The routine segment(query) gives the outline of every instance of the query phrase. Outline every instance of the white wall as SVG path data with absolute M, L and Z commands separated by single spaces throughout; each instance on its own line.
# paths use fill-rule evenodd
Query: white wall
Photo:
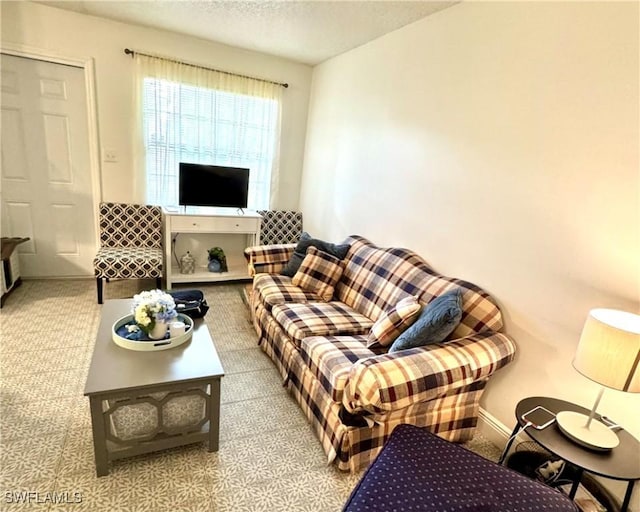
M 491 380 L 481 405 L 510 429 L 514 423 L 513 408 L 523 396 L 552 395 L 590 407 L 599 388 L 572 369 L 571 362 L 587 312 L 596 306 L 640 311 L 640 232 L 638 3 L 473 2 L 459 4 L 323 63 L 314 69 L 301 197 L 306 229 L 316 236 L 337 240 L 356 232 L 383 246 L 404 246 L 418 251 L 440 273 L 465 279 L 484 287 L 500 301 L 508 331 L 518 343 L 517 360 Z M 607 390 L 600 408 L 640 438 L 640 396 Z
M 19 44 L 55 52 L 61 56 L 77 58 L 94 57 L 97 97 L 100 148 L 114 149 L 118 156 L 118 163 L 102 163 L 102 195 L 104 200 L 129 202 L 144 199 L 134 197 L 135 170 L 133 162 L 131 125 L 135 121 L 132 108 L 133 60 L 122 53 L 125 47 L 172 57 L 228 71 L 289 83 L 290 87 L 284 93 L 279 191 L 277 209 L 297 209 L 303 156 L 311 72 L 311 67 L 283 59 L 165 31 L 110 21 L 29 2 L 1 2 L 2 26 L 1 43 Z

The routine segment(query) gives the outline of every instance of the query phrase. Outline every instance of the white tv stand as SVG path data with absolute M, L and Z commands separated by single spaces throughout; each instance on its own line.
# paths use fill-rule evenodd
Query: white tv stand
M 175 283 L 210 282 L 250 279 L 243 251 L 247 246 L 258 245 L 262 218 L 257 212 L 245 210 L 242 215 L 234 209 L 219 209 L 208 208 L 180 213 L 164 210 L 164 270 L 167 290 Z M 207 267 L 207 249 L 212 246 L 210 241 L 203 241 L 201 235 L 220 235 L 214 244 L 221 247 L 225 252 L 229 272 L 208 272 Z M 191 274 L 181 274 L 178 262 L 187 249 L 196 260 L 196 272 Z M 176 243 L 176 254 L 173 253 L 174 239 Z

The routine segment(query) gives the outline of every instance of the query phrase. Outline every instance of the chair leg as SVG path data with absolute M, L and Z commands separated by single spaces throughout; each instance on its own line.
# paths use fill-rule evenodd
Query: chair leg
M 98 304 L 103 304 L 103 284 L 101 276 L 96 278 L 97 290 L 97 296 Z
M 158 277 L 156 277 L 156 287 L 157 289 L 161 289 L 162 285 L 162 277 L 160 276 Z

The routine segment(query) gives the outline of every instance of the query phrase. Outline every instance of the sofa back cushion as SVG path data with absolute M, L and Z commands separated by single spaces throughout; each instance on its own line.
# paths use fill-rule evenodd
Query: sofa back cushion
M 260 273 L 254 277 L 253 286 L 253 292 L 267 310 L 271 311 L 272 307 L 280 304 L 291 303 L 321 302 L 322 300 L 317 294 L 310 291 L 306 291 L 292 284 L 291 278 L 277 274 Z
M 461 289 L 463 314 L 461 321 L 449 338 L 454 339 L 489 330 L 500 331 L 503 325 L 500 310 L 488 293 L 471 283 L 458 279 L 446 277 L 437 273 L 417 254 L 411 250 L 400 248 L 379 248 L 364 238 L 353 235 L 346 240 L 351 246 L 344 261 L 345 267 L 342 277 L 336 288 L 334 297 L 363 315 L 375 321 L 388 309 L 394 306 L 401 299 L 409 295 L 418 295 L 421 303 L 427 304 L 434 298 L 457 288 Z

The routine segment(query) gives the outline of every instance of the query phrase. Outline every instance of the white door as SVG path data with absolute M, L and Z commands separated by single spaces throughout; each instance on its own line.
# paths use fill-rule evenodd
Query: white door
M 88 122 L 84 70 L 81 68 L 2 54 L 0 64 L 2 77 L 1 118 L 1 154 L 2 236 L 29 237 L 30 241 L 19 246 L 21 275 L 28 277 L 61 277 L 93 275 L 92 259 L 96 250 L 95 217 L 89 151 Z

